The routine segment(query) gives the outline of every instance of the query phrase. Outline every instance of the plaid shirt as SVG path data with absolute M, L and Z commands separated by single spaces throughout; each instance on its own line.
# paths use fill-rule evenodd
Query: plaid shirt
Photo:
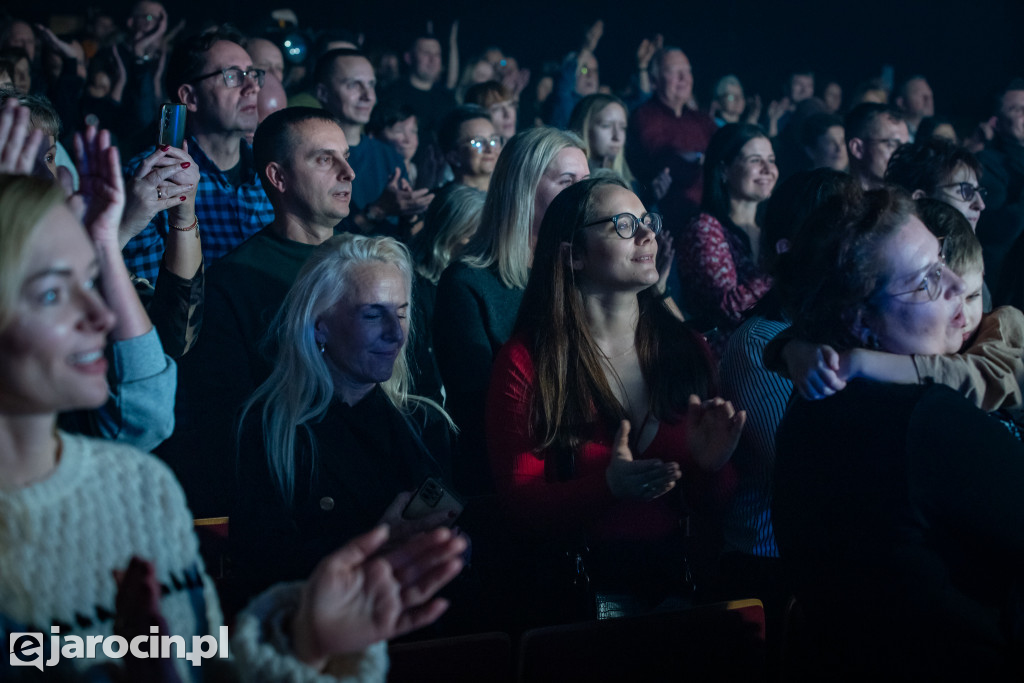
M 251 149 L 243 140 L 241 147 L 241 162 L 244 181 L 240 187 L 234 188 L 229 182 L 226 175 L 208 158 L 194 138 L 189 138 L 189 153 L 198 165 L 200 177 L 196 201 L 196 212 L 201 232 L 204 266 L 209 266 L 274 219 L 274 211 L 262 188 L 254 168 Z M 148 226 L 127 244 L 123 252 L 129 271 L 155 284 L 164 251 L 164 242 L 168 229 L 167 212 L 159 212 Z M 126 168 L 126 175 L 129 180 L 145 158 L 154 151 L 155 147 L 136 156 Z

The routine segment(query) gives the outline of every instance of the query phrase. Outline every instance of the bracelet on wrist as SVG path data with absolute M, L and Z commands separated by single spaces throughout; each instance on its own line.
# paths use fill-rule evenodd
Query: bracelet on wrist
M 168 223 L 168 226 L 173 229 L 182 232 L 188 232 L 197 229 L 198 225 L 198 216 L 195 214 L 193 222 L 189 225 L 185 227 L 179 227 Z

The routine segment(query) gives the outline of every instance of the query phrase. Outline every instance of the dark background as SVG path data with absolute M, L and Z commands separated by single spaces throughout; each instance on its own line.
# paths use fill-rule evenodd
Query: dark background
M 388 1 L 284 3 L 280 0 L 229 0 L 203 4 L 190 0 L 180 3 L 166 2 L 172 24 L 184 16 L 192 29 L 206 22 L 231 21 L 252 32 L 272 9 L 288 6 L 295 10 L 303 28 L 340 27 L 366 34 L 366 48 L 385 47 L 400 49 L 432 19 L 446 51 L 450 20 L 460 18 L 460 44 L 463 64 L 488 45 L 498 45 L 537 75 L 544 61 L 557 60 L 579 45 L 587 24 L 600 17 L 605 21 L 605 34 L 597 50 L 603 82 L 617 89 L 623 86 L 635 64 L 635 49 L 642 38 L 661 32 L 667 43 L 686 50 L 695 71 L 695 94 L 705 107 L 716 79 L 729 72 L 738 75 L 749 94 L 759 93 L 766 102 L 781 95 L 786 74 L 795 69 L 813 69 L 820 90 L 828 78 L 838 79 L 847 97 L 858 83 L 880 74 L 884 63 L 894 67 L 896 84 L 912 74 L 926 74 L 935 92 L 937 113 L 951 115 L 962 129 L 989 115 L 991 95 L 1012 76 L 1024 75 L 1024 0 L 870 0 L 842 3 L 795 0 L 783 3 L 752 0 L 712 0 L 708 2 L 649 2 L 598 1 L 440 2 Z M 81 14 L 86 5 L 75 0 L 49 0 L 40 7 L 6 6 L 9 13 L 41 21 L 49 14 Z M 127 15 L 131 1 L 104 3 L 119 21 Z

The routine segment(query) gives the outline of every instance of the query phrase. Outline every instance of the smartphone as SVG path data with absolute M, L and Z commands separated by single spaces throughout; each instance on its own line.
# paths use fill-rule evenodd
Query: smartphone
M 162 106 L 161 111 L 158 141 L 159 146 L 167 145 L 181 149 L 183 146 L 185 135 L 186 109 L 185 104 L 175 104 L 167 103 Z
M 430 477 L 421 484 L 402 513 L 402 518 L 410 520 L 417 520 L 437 512 L 443 511 L 456 513 L 444 523 L 448 526 L 452 526 L 464 508 L 464 503 L 456 494 L 446 488 L 440 480 Z

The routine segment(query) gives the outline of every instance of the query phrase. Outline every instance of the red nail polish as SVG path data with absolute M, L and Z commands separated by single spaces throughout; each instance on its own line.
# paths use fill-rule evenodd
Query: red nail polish
M 181 196 L 180 199 L 180 201 L 184 201 L 186 200 L 186 196 Z
M 170 146 L 169 145 L 165 145 L 160 148 L 160 150 L 165 152 L 169 150 Z
M 183 169 L 187 169 L 192 164 L 189 162 L 183 162 L 182 161 L 181 166 Z

